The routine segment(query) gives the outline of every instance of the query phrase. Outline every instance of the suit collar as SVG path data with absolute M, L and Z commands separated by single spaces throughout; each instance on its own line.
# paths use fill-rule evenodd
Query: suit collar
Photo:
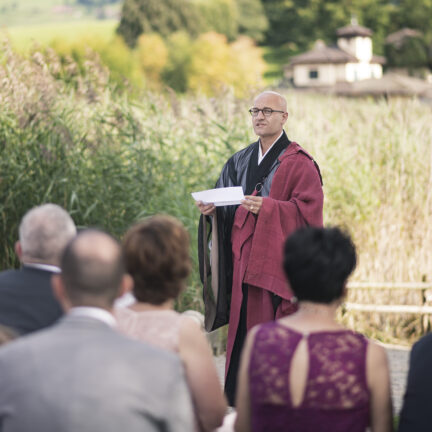
M 74 307 L 70 309 L 67 315 L 71 317 L 82 318 L 88 318 L 103 322 L 111 327 L 116 327 L 116 321 L 114 317 L 111 313 L 104 309 L 95 307 L 86 307 L 80 306 L 82 307 Z
M 115 329 L 107 323 L 93 317 L 85 316 L 75 316 L 68 314 L 59 319 L 57 326 L 62 327 L 66 327 L 72 329 L 76 329 L 86 331 L 92 329 L 99 331 L 112 331 Z
M 58 267 L 53 265 L 36 263 L 23 263 L 22 268 L 25 269 L 33 269 L 51 272 L 52 273 L 60 273 L 61 269 Z

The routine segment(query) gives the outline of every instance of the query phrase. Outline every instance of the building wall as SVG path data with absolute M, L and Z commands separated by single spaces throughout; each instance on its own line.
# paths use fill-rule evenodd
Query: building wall
M 305 86 L 312 87 L 334 85 L 337 81 L 341 81 L 345 80 L 345 65 L 333 64 L 313 64 L 309 65 L 295 65 L 293 69 L 293 78 L 295 85 L 301 87 Z M 311 72 L 316 72 L 317 77 L 314 77 L 315 74 Z
M 364 37 L 356 36 L 358 37 L 344 38 L 339 38 L 337 42 L 338 47 L 357 57 L 360 61 L 365 62 L 369 62 L 371 59 L 373 54 L 372 51 L 372 41 L 370 37 Z
M 373 78 L 381 78 L 382 74 L 382 66 L 376 63 L 372 64 L 367 62 L 361 62 L 357 63 L 350 63 L 346 64 L 346 68 L 345 79 L 346 81 L 351 82 Z
M 381 78 L 382 74 L 382 69 L 381 65 L 362 62 L 358 63 L 338 64 L 321 64 L 299 65 L 294 65 L 293 70 L 293 78 L 295 86 L 306 87 L 331 86 L 341 81 L 346 81 L 350 82 L 372 78 Z

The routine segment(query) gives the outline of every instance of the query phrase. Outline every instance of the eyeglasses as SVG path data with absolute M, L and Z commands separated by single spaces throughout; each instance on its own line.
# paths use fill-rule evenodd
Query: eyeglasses
M 249 109 L 249 113 L 254 117 L 255 117 L 259 114 L 260 110 L 262 112 L 264 116 L 269 117 L 271 116 L 273 112 L 285 113 L 283 112 L 285 111 L 276 110 L 272 110 L 274 109 L 266 107 L 261 109 L 255 108 L 253 108 Z

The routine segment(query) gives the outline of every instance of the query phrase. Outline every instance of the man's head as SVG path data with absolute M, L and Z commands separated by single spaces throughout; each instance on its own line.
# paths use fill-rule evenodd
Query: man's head
M 54 265 L 58 265 L 60 257 L 66 245 L 76 234 L 76 227 L 71 217 L 64 209 L 57 205 L 53 204 L 44 204 L 33 208 L 24 215 L 19 227 L 19 240 L 16 244 L 15 248 L 21 262 L 26 263 L 38 263 Z
M 275 139 L 281 134 L 284 125 L 288 117 L 286 99 L 278 93 L 271 91 L 265 91 L 255 98 L 252 110 L 256 109 L 260 110 L 256 116 L 252 115 L 252 122 L 255 133 L 261 138 L 266 139 Z M 261 110 L 268 107 L 274 111 L 283 111 L 281 112 L 273 112 L 268 116 Z
M 355 247 L 349 235 L 337 228 L 322 228 L 306 227 L 296 231 L 286 240 L 284 248 L 284 269 L 293 291 L 299 301 L 307 301 L 328 304 L 343 297 L 347 279 L 356 266 L 356 252 Z
M 54 275 L 52 279 L 55 294 L 65 309 L 74 306 L 90 306 L 110 309 L 115 299 L 124 291 L 129 290 L 132 284 L 131 278 L 125 275 L 125 267 L 121 247 L 117 241 L 107 234 L 97 230 L 87 230 L 79 233 L 66 247 L 62 256 L 60 264 L 62 271 L 61 275 Z

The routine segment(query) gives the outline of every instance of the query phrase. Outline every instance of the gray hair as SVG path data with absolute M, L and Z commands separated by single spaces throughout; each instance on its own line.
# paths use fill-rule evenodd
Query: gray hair
M 76 227 L 70 215 L 60 206 L 53 204 L 45 204 L 33 208 L 24 215 L 19 227 L 19 240 L 21 245 L 22 255 L 22 260 L 26 261 L 50 264 L 58 264 L 61 255 L 66 245 L 76 234 Z

